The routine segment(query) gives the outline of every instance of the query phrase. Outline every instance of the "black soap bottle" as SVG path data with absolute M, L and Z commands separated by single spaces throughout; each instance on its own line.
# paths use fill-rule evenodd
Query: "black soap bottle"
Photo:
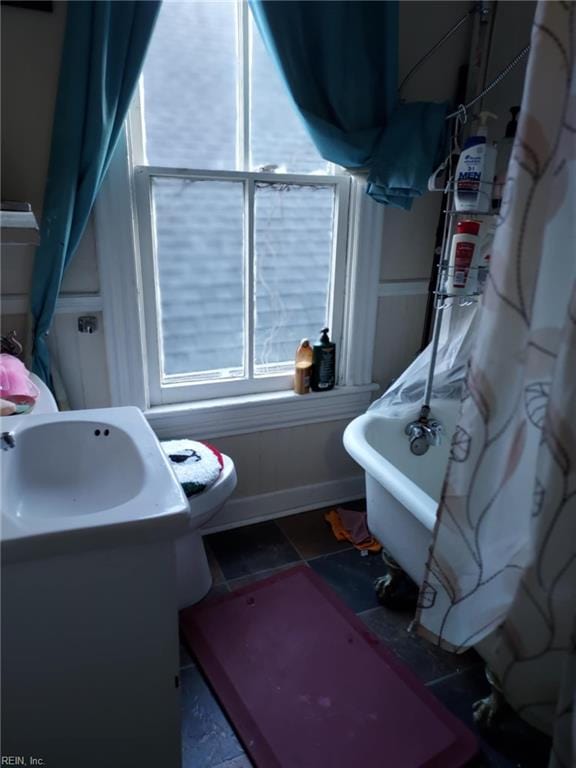
M 313 344 L 313 362 L 310 386 L 313 391 L 327 391 L 333 388 L 335 384 L 336 364 L 336 345 L 329 338 L 329 328 L 323 328 L 319 339 Z

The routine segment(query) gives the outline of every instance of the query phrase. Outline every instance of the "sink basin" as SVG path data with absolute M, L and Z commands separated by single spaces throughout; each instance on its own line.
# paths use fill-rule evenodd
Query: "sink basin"
M 14 471 L 8 475 L 5 491 L 5 502 L 16 517 L 44 517 L 92 514 L 122 506 L 141 492 L 145 479 L 145 465 L 133 440 L 127 432 L 106 422 L 75 420 L 43 423 L 27 426 L 17 438 L 17 448 L 7 459 L 15 458 Z
M 18 553 L 25 555 L 47 546 L 68 545 L 74 535 L 92 543 L 104 536 L 135 535 L 143 529 L 156 535 L 163 530 L 184 529 L 187 520 L 188 502 L 153 432 L 139 409 L 128 407 L 11 417 L 0 420 L 2 431 L 13 432 L 15 446 L 2 452 L 2 555 Z

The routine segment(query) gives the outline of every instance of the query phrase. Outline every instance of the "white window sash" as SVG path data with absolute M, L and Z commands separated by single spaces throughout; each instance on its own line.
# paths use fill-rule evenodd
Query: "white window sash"
M 243 240 L 244 246 L 244 327 L 245 331 L 244 340 L 244 368 L 248 380 L 254 380 L 254 324 L 255 292 L 254 287 L 255 237 L 254 233 L 255 227 L 255 178 L 248 178 L 245 199 L 244 219 L 245 229 Z
M 251 103 L 250 76 L 251 47 L 250 36 L 249 10 L 247 2 L 236 2 L 237 16 L 237 52 L 240 64 L 238 73 L 237 86 L 238 130 L 237 152 L 239 156 L 237 160 L 239 168 L 246 170 L 250 169 L 250 110 Z
M 255 375 L 254 366 L 254 199 L 256 182 L 304 186 L 332 186 L 335 191 L 335 206 L 333 248 L 329 281 L 329 300 L 328 313 L 333 339 L 339 348 L 341 344 L 345 294 L 348 208 L 350 179 L 345 176 L 317 176 L 297 174 L 278 174 L 251 172 L 174 169 L 152 166 L 141 166 L 134 169 L 144 305 L 149 373 L 150 403 L 157 405 L 285 389 L 291 386 L 291 371 L 287 370 Z M 153 227 L 151 193 L 152 179 L 157 177 L 208 180 L 234 181 L 245 185 L 244 275 L 245 279 L 245 342 L 244 377 L 225 379 L 217 371 L 212 377 L 197 374 L 166 377 L 162 371 L 162 338 L 158 267 Z

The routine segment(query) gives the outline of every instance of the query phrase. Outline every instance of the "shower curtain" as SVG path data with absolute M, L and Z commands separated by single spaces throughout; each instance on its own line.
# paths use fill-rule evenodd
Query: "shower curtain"
M 576 685 L 576 70 L 576 3 L 540 0 L 536 13 L 520 119 L 493 250 L 491 271 L 479 320 L 479 328 L 472 355 L 425 578 L 421 588 L 418 615 L 420 633 L 444 647 L 459 651 L 476 644 L 489 663 L 509 704 L 529 723 L 554 736 L 550 767 L 576 766 L 576 722 L 574 712 Z

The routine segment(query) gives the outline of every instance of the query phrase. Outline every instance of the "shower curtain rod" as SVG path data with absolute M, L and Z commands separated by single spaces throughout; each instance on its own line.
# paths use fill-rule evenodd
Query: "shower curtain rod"
M 400 96 L 404 87 L 430 56 L 437 50 L 475 13 L 481 10 L 482 3 L 476 3 L 462 16 L 456 22 L 416 63 L 409 71 L 400 84 L 398 91 Z M 462 122 L 466 122 L 468 110 L 498 84 L 522 59 L 527 54 L 530 49 L 530 45 L 527 45 L 518 52 L 510 62 L 479 95 L 466 104 L 459 105 L 458 109 L 448 115 L 445 120 L 460 116 Z
M 481 99 L 507 76 L 510 71 L 515 67 L 530 50 L 530 45 L 526 45 L 523 49 L 521 49 L 503 70 L 493 79 L 491 83 L 482 90 L 476 97 L 466 104 L 461 104 L 457 110 L 446 116 L 445 120 L 449 120 L 455 117 L 462 116 L 462 122 L 466 122 L 467 116 L 467 111 L 476 103 Z

